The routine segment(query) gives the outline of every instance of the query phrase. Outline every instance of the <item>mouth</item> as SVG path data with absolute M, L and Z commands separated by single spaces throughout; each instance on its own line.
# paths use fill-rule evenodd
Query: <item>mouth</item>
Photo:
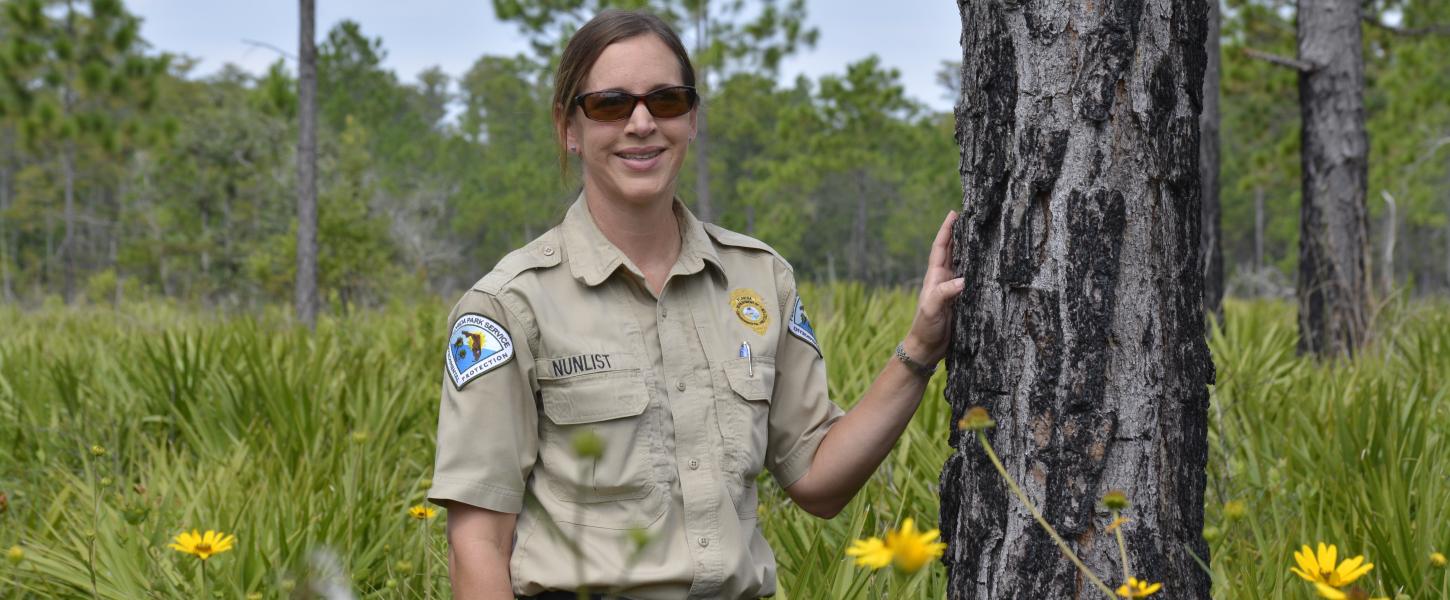
M 629 169 L 637 171 L 648 171 L 660 163 L 660 158 L 666 149 L 659 147 L 651 147 L 647 148 L 630 148 L 614 153 Z

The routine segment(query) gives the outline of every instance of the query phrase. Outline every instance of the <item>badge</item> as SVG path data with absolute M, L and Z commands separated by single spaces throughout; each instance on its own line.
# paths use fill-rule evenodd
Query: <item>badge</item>
M 466 383 L 508 362 L 514 356 L 514 348 L 510 335 L 500 324 L 479 314 L 468 313 L 461 316 L 452 327 L 446 360 L 446 368 L 457 389 L 461 390 Z
M 737 317 L 759 335 L 764 335 L 768 325 L 769 317 L 762 298 L 753 290 L 741 288 L 731 291 L 731 304 Z
M 817 352 L 818 356 L 822 356 L 815 333 L 804 308 L 801 299 L 797 295 L 794 308 L 788 321 L 788 332 L 810 345 Z

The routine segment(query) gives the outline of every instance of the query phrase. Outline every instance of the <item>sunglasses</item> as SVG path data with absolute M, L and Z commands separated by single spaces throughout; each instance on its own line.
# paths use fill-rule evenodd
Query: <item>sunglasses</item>
M 574 103 L 581 108 L 585 116 L 591 120 L 603 122 L 621 121 L 630 117 L 639 102 L 643 101 L 650 114 L 656 118 L 672 118 L 686 114 L 695 107 L 698 97 L 694 87 L 682 85 L 664 88 L 641 95 L 620 91 L 599 91 L 579 95 L 574 98 Z

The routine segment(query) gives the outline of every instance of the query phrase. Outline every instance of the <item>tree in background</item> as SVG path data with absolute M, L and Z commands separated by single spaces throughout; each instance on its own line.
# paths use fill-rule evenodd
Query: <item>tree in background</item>
M 1367 206 L 1368 140 L 1366 136 L 1360 2 L 1356 0 L 1300 0 L 1297 21 L 1303 176 L 1300 230 L 1300 258 L 1298 279 L 1300 352 L 1326 356 L 1352 356 L 1367 339 L 1369 322 L 1369 283 Z
M 317 286 L 317 252 L 316 135 L 316 96 L 317 82 L 315 36 L 315 0 L 299 0 L 299 40 L 298 117 L 299 131 L 297 157 L 298 202 L 297 206 L 296 253 L 297 263 L 294 304 L 298 320 L 311 329 L 315 326 L 318 301 Z
M 62 264 L 62 297 L 68 302 L 74 299 L 84 246 L 109 242 L 108 252 L 114 266 L 117 234 L 99 223 L 118 224 L 123 194 L 117 188 L 118 178 L 104 168 L 115 164 L 142 138 L 138 118 L 155 104 L 157 77 L 166 70 L 167 57 L 149 58 L 143 55 L 138 41 L 139 21 L 127 12 L 118 0 L 92 0 L 85 11 L 66 1 L 63 11 L 49 12 L 41 0 L 15 0 L 5 5 L 3 16 L 10 40 L 0 57 L 0 83 L 5 99 L 6 113 L 15 115 L 23 147 L 54 161 L 55 173 L 32 162 L 31 183 L 58 178 L 61 192 L 64 234 L 56 247 L 47 241 L 45 263 L 49 266 L 57 256 Z M 89 197 L 89 206 L 81 206 L 83 193 Z
M 1200 226 L 1199 120 L 1203 89 L 1206 7 L 1202 0 L 1150 0 L 1101 6 L 1030 4 L 1013 8 L 987 1 L 962 1 L 963 97 L 956 117 L 965 202 L 955 241 L 955 264 L 968 282 L 954 321 L 947 391 L 955 419 L 973 407 L 984 407 L 998 423 L 989 436 L 1023 490 L 1092 570 L 1116 580 L 1123 571 L 1167 585 L 1173 598 L 1209 598 L 1209 575 L 1197 562 L 1210 560 L 1202 533 L 1207 451 L 1207 387 L 1214 373 L 1204 336 Z M 1084 598 L 1098 595 L 1018 505 L 970 435 L 957 431 L 942 476 L 941 529 L 947 541 L 948 598 Z M 1121 530 L 1129 542 L 1126 569 L 1097 501 L 1110 490 L 1122 490 L 1133 505 Z
M 1220 0 L 1206 0 L 1209 13 L 1205 47 L 1206 63 L 1204 76 L 1203 107 L 1200 118 L 1200 168 L 1203 198 L 1200 252 L 1204 265 L 1204 310 L 1222 321 L 1222 301 L 1224 294 L 1224 271 L 1221 232 L 1222 226 L 1219 177 L 1220 165 L 1220 151 L 1219 128 L 1220 122 L 1219 97 L 1221 62 L 1220 44 L 1221 28 L 1221 13 Z

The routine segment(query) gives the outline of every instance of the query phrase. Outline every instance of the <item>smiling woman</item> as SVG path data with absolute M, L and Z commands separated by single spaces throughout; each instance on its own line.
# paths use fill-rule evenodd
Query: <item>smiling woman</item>
M 832 518 L 853 497 L 888 452 L 919 404 L 930 370 L 945 351 L 946 304 L 962 290 L 961 281 L 948 276 L 950 214 L 938 232 L 912 329 L 857 407 L 845 415 L 828 397 L 824 360 L 789 264 L 765 243 L 700 221 L 676 196 L 677 179 L 695 132 L 698 102 L 694 70 L 676 34 L 660 18 L 641 12 L 604 11 L 574 34 L 561 57 L 552 107 L 561 164 L 567 174 L 568 154 L 578 155 L 583 189 L 561 224 L 503 259 L 453 309 L 439 419 L 437 459 L 429 499 L 448 508 L 451 576 L 457 598 L 574 598 L 576 589 L 633 599 L 756 598 L 776 593 L 776 560 L 758 525 L 757 477 L 767 470 L 797 505 L 820 518 Z

